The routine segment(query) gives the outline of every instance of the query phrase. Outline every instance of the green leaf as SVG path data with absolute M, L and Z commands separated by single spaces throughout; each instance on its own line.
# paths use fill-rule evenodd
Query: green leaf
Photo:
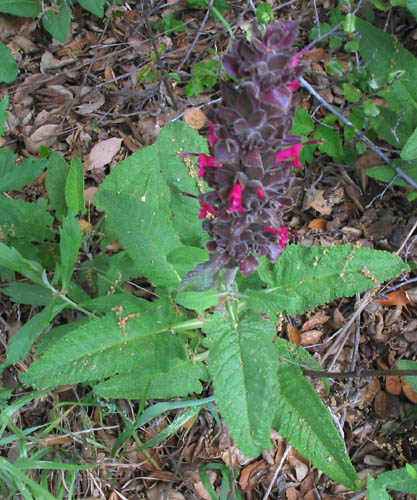
M 82 7 L 98 17 L 102 18 L 104 15 L 104 7 L 106 3 L 106 0 L 77 0 L 78 2 Z
M 56 216 L 60 221 L 67 212 L 67 205 L 65 201 L 65 187 L 68 174 L 70 169 L 62 155 L 56 152 L 53 152 L 48 159 L 46 179 L 45 184 L 49 199 L 56 213 Z
M 153 303 L 142 300 L 142 311 L 137 304 L 135 313 L 127 314 L 119 308 L 103 317 L 80 326 L 56 342 L 53 346 L 40 360 L 36 360 L 21 378 L 24 383 L 38 387 L 47 387 L 82 382 L 95 381 L 123 372 L 146 372 L 167 370 L 180 359 L 187 359 L 188 354 L 182 341 L 175 335 L 167 332 L 175 313 L 171 307 L 160 301 Z
M 263 24 L 269 24 L 274 18 L 274 16 L 272 8 L 270 4 L 266 2 L 260 2 L 256 8 L 256 17 L 259 22 Z
M 417 480 L 417 469 L 413 466 L 410 464 L 406 463 L 405 466 L 407 472 L 412 479 Z
M 367 481 L 367 496 L 368 500 L 390 500 L 392 497 L 387 493 L 386 489 L 379 485 L 379 484 L 372 476 L 368 474 Z
M 287 362 L 295 364 L 301 368 L 308 367 L 314 370 L 323 370 L 323 368 L 307 350 L 300 346 L 295 345 L 288 341 L 282 338 L 277 338 L 274 343 L 276 349 L 279 357 L 279 362 L 282 364 Z M 320 378 L 326 386 L 329 391 L 330 388 L 330 384 L 329 380 L 325 378 Z
M 409 370 L 417 370 L 417 363 L 416 361 L 406 360 L 403 360 L 399 361 L 398 366 L 400 369 Z M 417 376 L 405 376 L 406 380 L 412 389 L 417 392 Z
M 209 290 L 207 291 L 198 292 L 196 291 L 183 291 L 177 294 L 175 298 L 176 302 L 186 308 L 197 311 L 203 311 L 210 308 L 210 307 L 217 306 L 219 299 L 217 290 Z
M 22 187 L 32 183 L 42 172 L 46 165 L 46 160 L 35 160 L 31 158 L 27 159 L 20 165 L 16 165 L 15 155 L 13 153 L 11 149 L 2 148 L 0 151 L 0 192 L 5 192 L 13 190 L 19 191 Z
M 55 39 L 62 43 L 66 43 L 69 33 L 71 25 L 71 21 L 72 13 L 67 3 L 68 2 L 61 2 L 59 6 L 59 11 L 55 12 L 51 10 L 46 11 L 42 16 L 42 21 L 44 29 L 50 33 Z
M 276 406 L 276 377 L 277 361 L 273 346 L 272 339 L 277 334 L 273 322 L 264 320 L 252 312 L 236 323 L 216 313 L 204 327 L 209 348 L 209 371 L 213 380 L 215 397 L 219 409 L 233 437 L 244 455 L 249 456 L 258 456 L 262 450 L 271 448 L 270 429 Z
M 290 245 L 274 265 L 261 267 L 258 272 L 262 280 L 270 286 L 264 290 L 248 290 L 244 292 L 248 299 L 247 306 L 253 309 L 268 312 L 284 312 L 291 316 L 308 311 L 317 306 L 326 303 L 343 296 L 351 296 L 373 287 L 380 283 L 401 273 L 406 267 L 402 260 L 395 255 L 385 251 L 379 251 L 366 248 L 357 248 L 350 245 L 344 245 L 333 247 L 306 247 L 294 245 Z
M 332 76 L 336 76 L 339 77 L 345 74 L 346 70 L 341 61 L 337 59 L 332 59 L 327 65 L 327 69 Z
M 352 466 L 344 448 L 344 441 L 335 427 L 331 415 L 315 390 L 303 376 L 300 368 L 291 364 L 281 364 L 278 370 L 278 393 L 279 403 L 273 425 L 277 430 L 299 453 L 312 462 L 314 466 L 330 476 L 333 480 L 346 486 L 357 492 L 362 488 L 362 481 Z
M 60 229 L 60 248 L 61 260 L 60 273 L 59 277 L 54 277 L 54 279 L 61 280 L 62 287 L 64 290 L 68 288 L 76 261 L 78 260 L 78 254 L 82 241 L 82 234 L 80 228 L 79 220 L 71 213 L 63 219 L 63 225 Z
M 65 335 L 76 329 L 81 325 L 89 321 L 88 317 L 85 316 L 81 318 L 70 323 L 66 323 L 56 327 L 48 330 L 47 332 L 43 333 L 41 338 L 38 344 L 37 344 L 35 352 L 36 356 L 40 356 L 53 346 L 57 341 Z
M 40 197 L 36 203 L 29 203 L 19 199 L 10 199 L 0 195 L 0 225 L 3 241 L 9 244 L 13 243 L 16 247 L 20 244 L 24 245 L 33 241 L 41 241 L 54 238 L 54 233 L 47 227 L 52 224 L 53 220 L 47 209 L 47 200 Z M 25 255 L 32 256 L 36 256 L 36 249 L 31 245 L 26 252 L 19 248 Z
M 6 13 L 18 16 L 36 18 L 41 12 L 41 2 L 38 0 L 0 0 L 0 12 Z
M 343 83 L 342 87 L 344 91 L 344 95 L 347 101 L 352 102 L 357 102 L 361 99 L 362 95 L 362 92 L 355 86 L 347 83 Z
M 400 154 L 402 159 L 405 160 L 413 160 L 417 159 L 417 127 L 408 139 L 402 150 Z
M 17 77 L 19 72 L 16 60 L 11 56 L 11 51 L 4 43 L 0 43 L 0 59 L 2 62 L 0 68 L 0 82 L 11 83 L 15 81 Z
M 396 470 L 385 472 L 379 475 L 376 480 L 377 485 L 381 488 L 399 491 L 406 493 L 413 494 L 417 494 L 417 480 L 411 477 L 410 476 L 406 468 L 404 467 Z
M 188 246 L 184 246 L 174 249 L 168 256 L 168 260 L 175 268 L 181 277 L 182 277 L 188 272 L 192 270 L 196 265 L 200 263 L 205 262 L 209 259 L 209 253 L 204 249 L 196 247 Z
M 146 399 L 152 398 L 163 399 L 188 396 L 191 393 L 201 393 L 203 388 L 200 379 L 207 380 L 207 370 L 204 364 L 200 363 L 193 363 L 186 359 L 177 359 L 169 368 L 168 370 L 159 368 L 151 371 L 147 373 L 142 370 L 125 374 L 118 375 L 113 378 L 95 386 L 93 391 L 103 398 Z
M 95 202 L 100 209 L 109 211 L 107 218 L 111 219 L 112 204 L 109 198 L 109 194 L 106 195 L 106 207 L 103 203 L 102 191 L 111 191 L 116 198 L 118 193 L 129 194 L 141 201 L 160 215 L 166 217 L 167 223 L 175 229 L 183 244 L 201 247 L 207 236 L 198 217 L 200 208 L 198 201 L 183 194 L 185 192 L 198 196 L 204 188 L 204 183 L 198 177 L 198 170 L 195 161 L 189 158 L 179 158 L 177 154 L 185 152 L 208 153 L 207 142 L 194 130 L 182 121 L 176 121 L 169 124 L 162 129 L 155 144 L 142 149 L 120 163 L 111 173 L 102 184 L 95 198 Z
M 26 259 L 13 247 L 9 247 L 0 242 L 0 265 L 19 273 L 36 283 L 43 285 L 42 274 L 43 270 L 39 263 L 35 261 Z
M 13 302 L 24 304 L 33 305 L 42 305 L 46 306 L 50 303 L 52 299 L 52 295 L 51 291 L 43 286 L 24 283 L 15 283 L 10 286 L 1 289 L 1 292 L 5 294 L 11 298 Z
M 316 133 L 314 134 L 314 138 L 323 140 L 323 143 L 319 144 L 318 147 L 321 152 L 325 153 L 334 158 L 344 158 L 343 149 L 341 139 L 339 134 L 331 127 L 324 125 L 320 125 L 317 129 Z
M 4 134 L 6 130 L 5 126 L 4 125 L 7 119 L 8 115 L 7 108 L 9 104 L 9 96 L 5 96 L 0 102 L 0 136 Z M 1 181 L 1 171 L 0 173 L 0 183 Z
M 392 161 L 392 166 L 385 165 L 379 166 L 371 167 L 366 170 L 367 175 L 372 178 L 385 182 L 389 183 L 396 176 L 396 172 L 394 167 L 401 167 L 404 172 L 417 182 L 417 162 L 413 164 L 406 163 L 405 161 L 397 159 Z M 394 185 L 403 186 L 409 186 L 410 184 L 402 178 L 397 178 L 393 183 Z
M 164 213 L 159 213 L 149 204 L 127 194 L 115 195 L 111 192 L 101 191 L 100 206 L 108 210 L 108 223 L 112 233 L 118 239 L 134 262 L 137 270 L 145 276 L 156 285 L 167 287 L 178 286 L 181 280 L 180 276 L 173 265 L 168 261 L 167 256 L 172 250 L 181 245 L 179 238 L 172 224 Z
M 76 214 L 80 212 L 84 214 L 86 212 L 84 194 L 84 175 L 83 166 L 79 158 L 73 158 L 71 161 L 71 165 L 66 179 L 65 188 L 65 200 L 68 207 Z
M 41 334 L 50 324 L 53 318 L 67 306 L 67 304 L 60 302 L 59 304 L 55 303 L 52 303 L 43 309 L 42 311 L 26 322 L 12 338 L 8 346 L 6 363 L 1 367 L 3 368 L 24 359 L 29 352 L 33 344 Z
M 417 20 L 417 0 L 406 0 L 406 4 L 407 8 L 416 20 Z
M 347 33 L 354 33 L 356 30 L 356 16 L 352 14 L 348 13 L 345 17 L 343 26 L 343 30 Z
M 312 132 L 314 128 L 314 124 L 313 120 L 307 111 L 303 108 L 299 108 L 296 113 L 291 131 L 291 134 L 307 136 Z

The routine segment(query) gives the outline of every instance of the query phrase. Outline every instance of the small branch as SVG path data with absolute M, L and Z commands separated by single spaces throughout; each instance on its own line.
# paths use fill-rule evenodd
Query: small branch
M 359 368 L 358 370 L 347 372 L 332 372 L 303 369 L 303 373 L 305 376 L 337 379 L 354 378 L 379 377 L 394 376 L 417 376 L 417 370 L 402 370 L 398 369 L 388 370 L 364 370 Z
M 340 119 L 345 124 L 353 127 L 357 135 L 388 165 L 395 169 L 396 175 L 406 181 L 417 190 L 417 182 L 409 176 L 399 167 L 392 167 L 391 161 L 385 153 L 377 146 L 346 117 L 338 111 L 323 98 L 304 78 L 300 77 L 299 80 L 302 86 L 308 90 L 321 104 Z

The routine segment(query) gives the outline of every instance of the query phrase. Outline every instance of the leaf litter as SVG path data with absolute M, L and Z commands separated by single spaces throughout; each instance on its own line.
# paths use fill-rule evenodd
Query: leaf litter
M 12 47 L 21 71 L 19 79 L 10 86 L 1 85 L 2 94 L 11 97 L 6 145 L 22 159 L 38 154 L 42 145 L 70 157 L 81 156 L 86 166 L 86 196 L 90 200 L 112 165 L 115 155 L 126 155 L 154 142 L 161 128 L 172 119 L 180 117 L 204 134 L 208 128 L 203 105 L 218 98 L 217 90 L 208 90 L 197 96 L 186 96 L 183 85 L 171 80 L 168 89 L 158 66 L 153 59 L 153 47 L 139 3 L 113 17 L 108 24 L 75 6 L 72 38 L 64 45 L 56 45 L 35 21 L 1 15 L 0 41 Z M 197 420 L 158 446 L 142 451 L 137 448 L 139 434 L 134 432 L 114 458 L 110 451 L 129 420 L 134 420 L 140 402 L 118 399 L 112 411 L 107 403 L 83 408 L 72 403 L 86 396 L 87 387 L 73 386 L 57 389 L 36 399 L 35 404 L 22 407 L 16 415 L 22 430 L 58 417 L 66 433 L 45 436 L 51 459 L 60 459 L 60 448 L 87 463 L 99 463 L 101 468 L 78 472 L 77 487 L 79 498 L 91 497 L 136 499 L 140 495 L 149 499 L 210 498 L 199 473 L 200 467 L 214 462 L 229 466 L 230 458 L 240 472 L 238 485 L 247 499 L 261 499 L 269 486 L 286 447 L 284 439 L 272 430 L 273 449 L 249 461 L 229 441 L 227 429 L 220 427 L 210 412 L 203 410 Z M 380 163 L 372 151 L 358 157 L 355 170 L 337 169 L 324 154 L 316 157 L 305 173 L 304 183 L 297 181 L 291 190 L 296 201 L 291 226 L 300 236 L 299 244 L 308 246 L 336 244 L 341 241 L 395 252 L 400 248 L 417 217 L 410 216 L 408 204 L 394 189 L 365 209 L 381 190 L 381 186 L 360 174 L 366 168 Z M 415 426 L 406 416 L 417 401 L 417 395 L 403 378 L 391 377 L 333 384 L 326 401 L 337 419 L 344 421 L 346 446 L 361 477 L 377 474 L 417 459 Z M 417 348 L 417 330 L 415 288 L 405 288 L 371 300 L 362 312 L 360 330 L 352 328 L 333 365 L 333 370 L 348 371 L 353 361 L 366 368 L 391 369 L 400 359 L 412 357 Z M 161 63 L 168 72 L 180 66 L 179 79 L 189 79 L 194 65 L 204 59 L 210 49 L 226 51 L 229 41 L 225 27 L 210 16 L 204 25 L 204 10 L 188 9 L 185 2 L 154 2 L 149 21 L 153 24 L 172 12 L 187 25 L 186 33 L 157 34 L 157 46 L 162 50 Z M 306 345 L 319 362 L 332 344 L 334 332 L 343 327 L 358 307 L 357 298 L 338 300 L 304 315 L 284 319 L 276 332 L 297 344 Z M 272 489 L 273 498 L 312 500 L 318 491 L 322 499 L 346 498 L 349 492 L 324 476 L 292 449 Z M 341 103 L 340 88 L 329 85 L 325 50 L 318 49 L 307 57 L 311 83 L 325 87 L 320 94 L 330 103 Z M 3 320 L 2 341 L 4 347 L 16 331 L 39 308 L 13 305 L 2 295 Z M 280 11 L 281 18 L 299 18 L 306 37 L 314 15 L 313 4 L 302 0 Z M 245 1 L 224 14 L 233 28 L 249 27 L 251 3 Z M 175 416 L 175 412 L 152 422 L 139 433 L 144 444 L 166 427 Z M 6 370 L 2 384 L 11 389 L 17 387 L 17 372 L 27 368 L 23 364 Z M 35 183 L 25 189 L 24 196 L 30 201 L 45 195 L 44 186 Z M 302 108 L 312 114 L 317 103 L 302 90 Z M 208 471 L 209 482 L 218 489 L 222 477 L 218 469 Z M 137 77 L 145 70 L 155 71 L 151 81 Z M 4 451 L 11 461 L 19 450 L 5 446 Z M 416 245 L 408 245 L 408 258 L 417 257 Z M 332 1 L 316 2 L 324 11 L 334 6 Z M 138 278 L 136 285 L 146 292 L 147 284 Z M 317 117 L 322 120 L 328 112 L 319 107 Z M 49 480 L 52 487 L 56 478 L 51 474 Z M 93 212 L 95 221 L 101 215 Z

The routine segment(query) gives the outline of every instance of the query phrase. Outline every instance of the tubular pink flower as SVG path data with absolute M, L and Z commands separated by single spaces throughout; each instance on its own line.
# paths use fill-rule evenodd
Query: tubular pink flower
M 238 211 L 243 213 L 247 211 L 242 207 L 242 197 L 243 189 L 241 185 L 236 183 L 233 187 L 229 197 L 230 200 L 229 211 L 232 212 Z
M 211 145 L 215 145 L 219 140 L 219 139 L 215 132 L 215 128 L 213 123 L 211 121 L 209 124 L 209 130 L 208 141 Z
M 280 240 L 279 245 L 283 248 L 285 248 L 289 241 L 289 237 L 288 236 L 289 230 L 286 226 L 282 226 L 279 230 L 273 228 L 269 226 L 265 227 L 265 229 L 268 233 L 274 234 L 278 236 L 280 236 Z
M 204 154 L 192 153 L 183 153 L 178 156 L 183 157 L 198 157 L 198 164 L 199 172 L 198 177 L 204 177 L 206 167 L 213 167 L 218 168 L 222 166 L 221 164 L 217 163 L 217 161 L 215 157 Z
M 257 197 L 261 199 L 264 199 L 265 197 L 265 193 L 262 187 L 260 187 L 257 192 Z
M 199 218 L 201 219 L 207 217 L 207 216 L 209 213 L 213 215 L 218 216 L 218 213 L 215 208 L 211 205 L 207 204 L 204 202 L 200 200 L 199 200 L 201 207 L 202 207 L 199 214 Z
M 288 84 L 288 86 L 289 90 L 293 92 L 298 90 L 300 88 L 300 84 L 298 80 L 297 80 Z
M 323 141 L 317 140 L 311 140 L 303 143 L 299 143 L 284 150 L 279 151 L 276 155 L 275 159 L 277 163 L 283 161 L 288 160 L 292 160 L 292 165 L 296 168 L 303 168 L 300 159 L 300 155 L 302 148 L 306 145 L 316 143 L 320 143 Z

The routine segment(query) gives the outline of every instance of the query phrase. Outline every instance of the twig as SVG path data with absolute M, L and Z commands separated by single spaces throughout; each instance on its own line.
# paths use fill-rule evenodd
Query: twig
M 326 101 L 304 78 L 300 77 L 299 80 L 302 86 L 308 90 L 320 103 L 347 125 L 353 127 L 357 135 L 388 165 L 395 169 L 396 175 L 406 181 L 417 190 L 417 182 L 409 176 L 399 167 L 392 167 L 390 160 L 381 149 L 377 146 L 362 132 L 347 118 Z
M 275 471 L 272 479 L 264 496 L 262 500 L 267 500 L 270 494 L 276 480 L 280 471 L 281 470 L 288 455 L 291 450 L 291 446 L 289 445 L 288 445 L 284 453 L 278 466 Z
M 343 372 L 334 372 L 311 370 L 307 369 L 303 369 L 303 374 L 306 376 L 314 377 L 339 379 L 354 378 L 380 377 L 395 376 L 417 376 L 417 370 L 405 370 L 398 369 L 386 370 L 365 370 L 358 367 L 355 371 Z

